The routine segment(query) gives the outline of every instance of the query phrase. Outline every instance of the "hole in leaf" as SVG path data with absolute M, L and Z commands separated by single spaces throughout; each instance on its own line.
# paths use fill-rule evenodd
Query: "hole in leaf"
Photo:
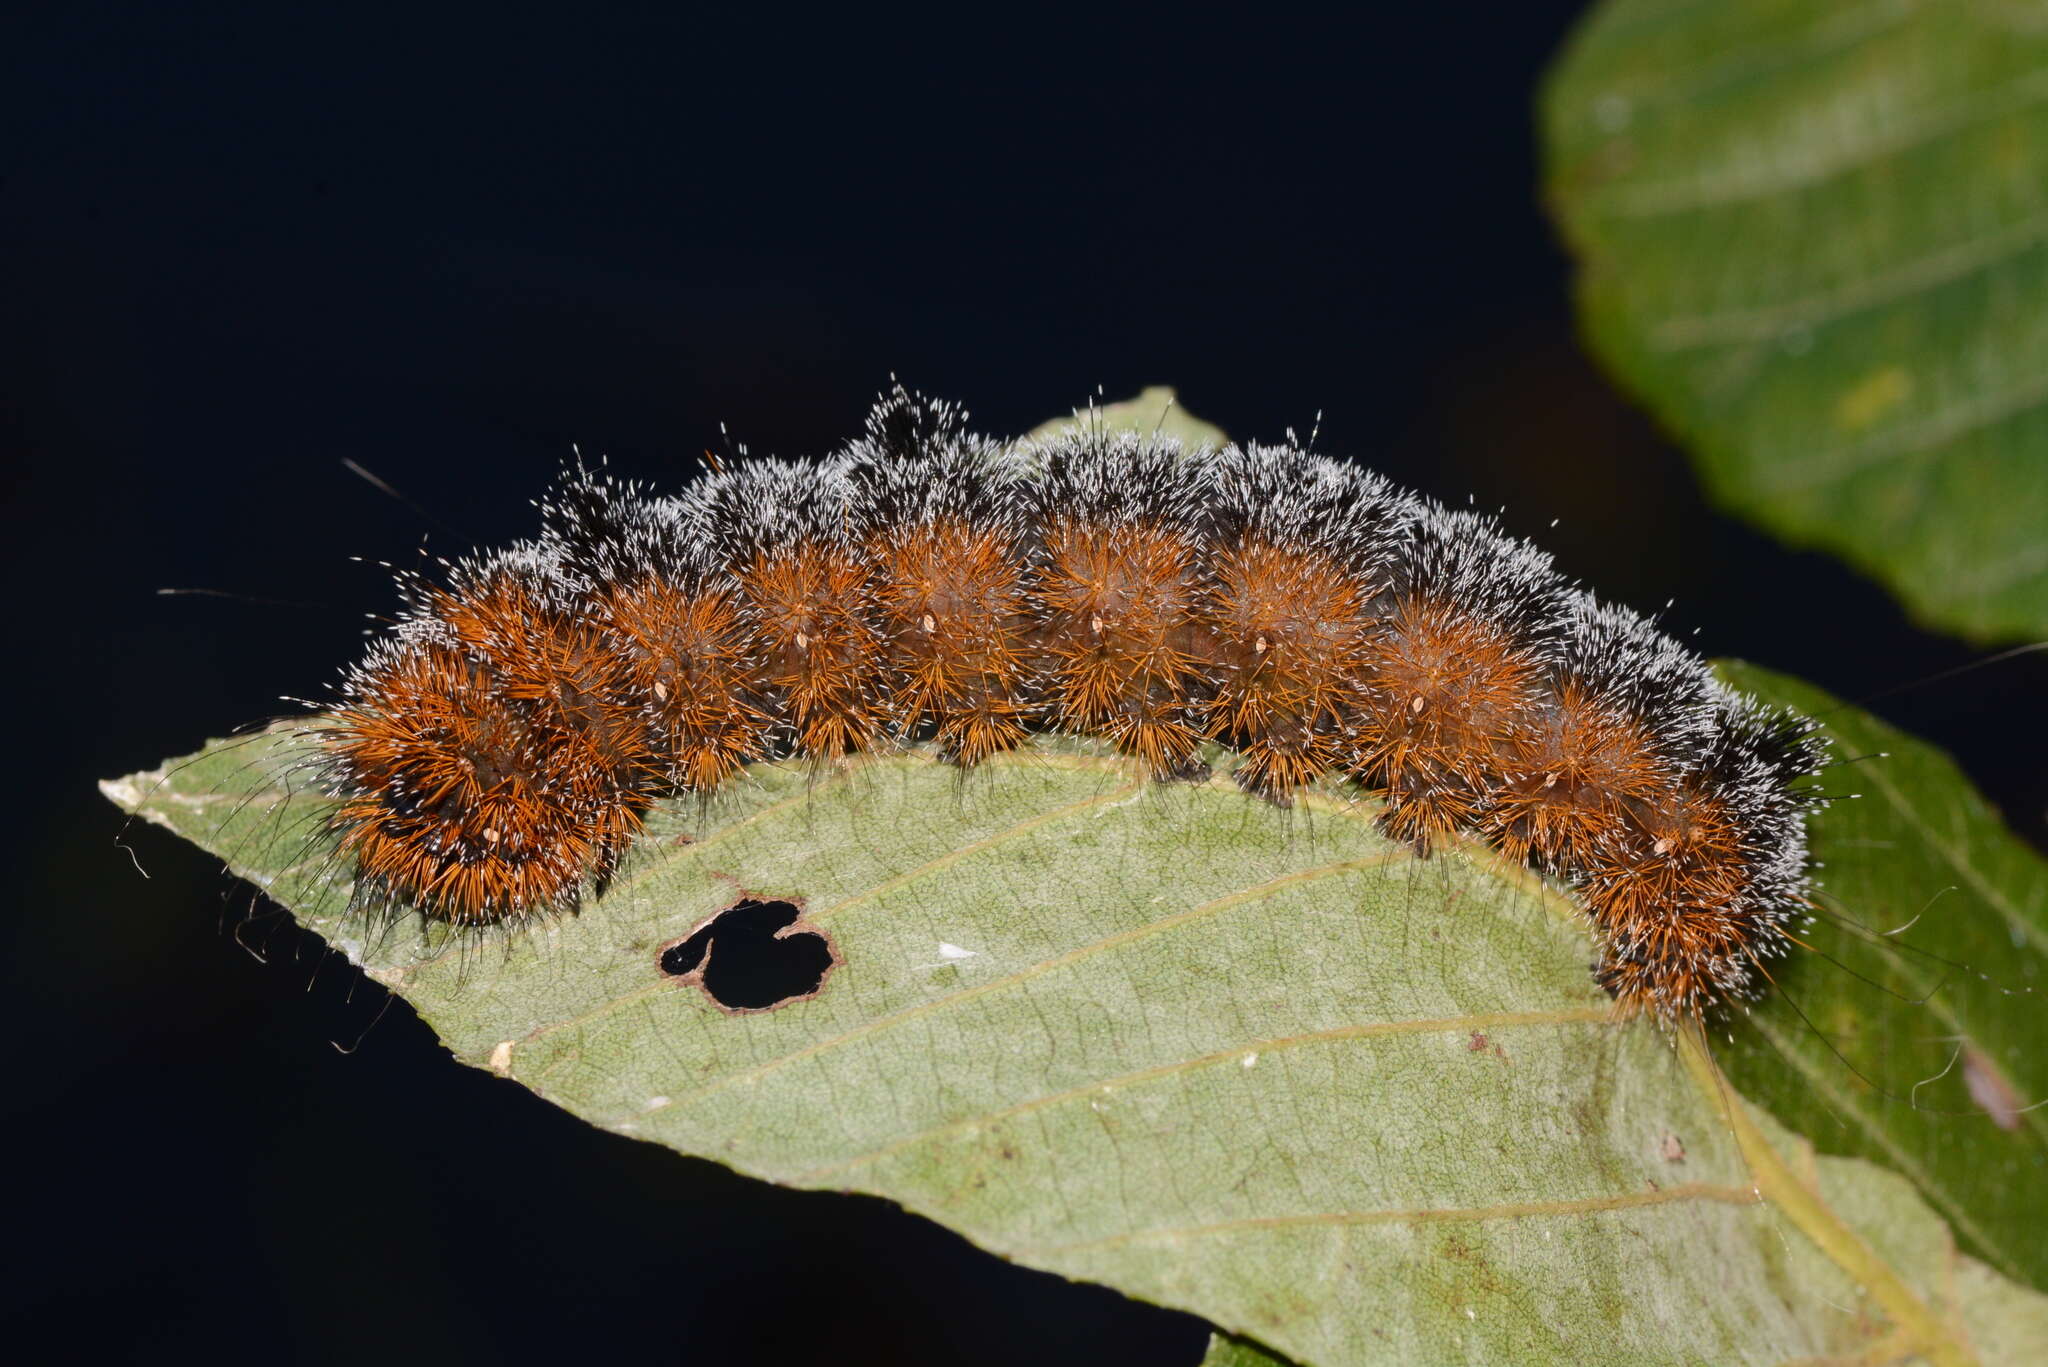
M 662 971 L 670 976 L 681 977 L 694 973 L 703 960 L 710 938 L 710 927 L 708 926 L 681 942 L 669 946 L 660 954 L 659 965 Z
M 790 901 L 743 898 L 706 921 L 685 938 L 662 948 L 657 963 L 666 975 L 696 985 L 720 1007 L 730 1012 L 766 1011 L 816 995 L 830 972 L 841 960 L 828 934 L 801 921 L 802 907 Z

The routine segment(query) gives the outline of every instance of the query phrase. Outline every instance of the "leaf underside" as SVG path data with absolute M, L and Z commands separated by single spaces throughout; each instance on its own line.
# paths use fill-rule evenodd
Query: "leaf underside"
M 1911 1180 L 1861 1159 L 1824 1156 L 1768 1118 L 1756 1119 L 1769 1162 L 1743 1149 L 1735 1091 L 1689 1070 L 1663 1030 L 1618 1020 L 1587 974 L 1592 945 L 1570 900 L 1477 847 L 1419 860 L 1373 832 L 1370 805 L 1328 793 L 1281 812 L 1227 785 L 1146 786 L 1089 744 L 1051 741 L 966 775 L 913 753 L 828 772 L 765 764 L 708 804 L 661 811 L 616 884 L 577 916 L 519 932 L 461 935 L 408 923 L 380 931 L 348 913 L 348 874 L 307 839 L 324 799 L 289 789 L 289 736 L 215 745 L 188 764 L 107 784 L 115 800 L 213 851 L 419 1011 L 459 1059 L 507 1076 L 588 1121 L 786 1185 L 871 1192 L 898 1202 L 1011 1259 L 1197 1313 L 1245 1340 L 1215 1350 L 1318 1362 L 1764 1361 L 1868 1352 L 2024 1362 L 2048 1345 L 2048 1300 L 2007 1277 L 2034 1278 L 2043 1251 L 1994 1221 L 1986 1261 L 1956 1248 L 1947 1223 L 1992 1220 L 1986 1192 L 1937 1164 Z M 844 958 L 815 997 L 758 1014 L 729 1014 L 657 965 L 661 950 L 743 895 L 795 901 Z M 1951 1140 L 1990 1136 L 2039 1169 L 2040 1128 L 2004 1131 L 1980 1117 L 1944 1118 Z M 1736 1053 L 1768 1092 L 1786 1059 Z M 1996 1019 L 1967 1025 L 1995 1051 Z
M 1795 544 L 1831 549 L 1886 583 L 1924 624 L 1980 640 L 2048 637 L 2048 250 L 2048 6 L 2037 0 L 1869 0 L 1847 5 L 1804 0 L 1609 0 L 1582 23 L 1548 80 L 1541 103 L 1549 201 L 1577 257 L 1581 314 L 1595 351 L 1685 442 L 1717 500 Z

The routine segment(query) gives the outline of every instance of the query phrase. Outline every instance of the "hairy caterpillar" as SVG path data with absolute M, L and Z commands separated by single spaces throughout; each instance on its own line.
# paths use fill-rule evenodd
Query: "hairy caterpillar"
M 1472 833 L 1577 889 L 1601 946 L 1597 977 L 1624 1007 L 1676 1019 L 1753 992 L 1809 905 L 1804 816 L 1820 799 L 1802 782 L 1823 759 L 1810 723 L 1722 686 L 1702 659 L 1638 616 L 1567 584 L 1545 554 L 1476 513 L 1449 511 L 1295 444 L 1184 451 L 1175 442 L 1086 430 L 1015 448 L 968 433 L 960 410 L 898 390 L 884 397 L 850 447 L 818 463 L 740 460 L 669 496 L 578 468 L 541 503 L 541 535 L 504 552 L 455 562 L 439 580 L 406 574 L 403 619 L 346 676 L 333 714 L 313 729 L 322 784 L 339 799 L 328 832 L 357 870 L 357 901 L 473 926 L 569 911 L 610 877 L 658 797 L 713 791 L 755 760 L 791 755 L 823 760 L 919 740 L 966 767 L 1050 729 L 1102 737 L 1164 781 L 1196 775 L 1205 742 L 1227 745 L 1242 789 L 1276 803 L 1316 780 L 1346 778 L 1383 802 L 1382 826 L 1423 853 L 1451 833 Z

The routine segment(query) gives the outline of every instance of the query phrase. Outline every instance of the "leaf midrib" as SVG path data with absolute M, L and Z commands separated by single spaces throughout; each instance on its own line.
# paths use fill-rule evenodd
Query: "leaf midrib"
M 2004 1276 L 2024 1282 L 2025 1274 L 2001 1241 L 1990 1236 L 1953 1197 L 1945 1183 L 1935 1180 L 1932 1173 L 1910 1152 L 1901 1146 L 1854 1097 L 1843 1091 L 1835 1079 L 1827 1076 L 1758 1016 L 1750 1022 L 1815 1090 L 1825 1097 L 1830 1107 L 1855 1118 L 1858 1127 L 1887 1157 L 1895 1170 L 1914 1181 L 1919 1190 L 1938 1206 L 1956 1229 L 1963 1231 L 1997 1263 Z

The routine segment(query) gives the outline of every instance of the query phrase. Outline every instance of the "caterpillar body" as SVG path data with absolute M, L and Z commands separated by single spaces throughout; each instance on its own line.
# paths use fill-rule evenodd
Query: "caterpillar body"
M 1595 976 L 1623 1007 L 1677 1019 L 1756 992 L 1810 905 L 1804 817 L 1820 801 L 1805 781 L 1825 757 L 1811 723 L 1722 686 L 1702 659 L 1641 616 L 1570 585 L 1545 554 L 1478 513 L 1451 511 L 1295 443 L 1184 450 L 1174 441 L 1088 429 L 1014 446 L 971 434 L 959 409 L 899 389 L 883 397 L 849 447 L 821 461 L 734 460 L 669 496 L 578 467 L 543 500 L 536 539 L 402 580 L 401 620 L 346 674 L 330 714 L 310 729 L 320 785 L 337 799 L 326 830 L 354 871 L 357 903 L 473 926 L 567 912 L 610 878 L 657 799 L 716 791 L 754 761 L 793 756 L 821 761 L 920 741 L 967 767 L 1049 730 L 1100 737 L 1164 782 L 1203 775 L 1204 745 L 1222 743 L 1245 792 L 1279 803 L 1310 782 L 1348 780 L 1379 801 L 1382 828 L 1424 854 L 1449 836 L 1474 835 L 1577 890 L 1600 948 Z

